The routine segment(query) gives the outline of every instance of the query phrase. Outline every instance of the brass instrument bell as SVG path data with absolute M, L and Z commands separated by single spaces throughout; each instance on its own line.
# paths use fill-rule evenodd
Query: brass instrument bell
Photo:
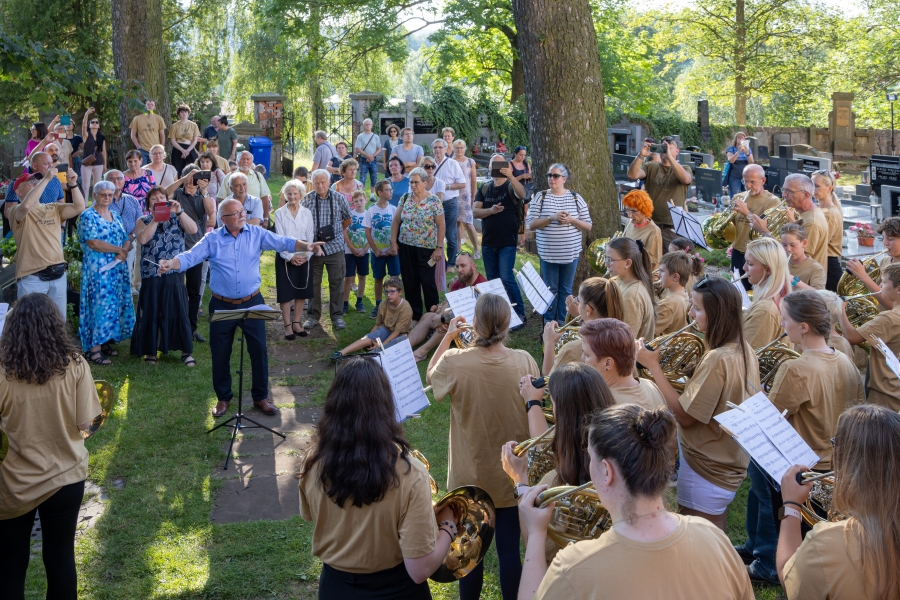
M 452 340 L 458 349 L 467 349 L 473 347 L 475 344 L 474 326 L 464 323 L 458 326 L 459 334 Z
M 612 520 L 608 512 L 602 505 L 596 492 L 592 487 L 592 481 L 580 486 L 560 486 L 546 489 L 538 495 L 535 505 L 543 507 L 552 502 L 556 503 L 547 532 L 548 538 L 561 548 L 573 543 L 597 538 L 612 526 Z
M 593 270 L 597 272 L 602 277 L 607 277 L 608 273 L 605 262 L 606 248 L 610 241 L 624 235 L 624 232 L 619 231 L 608 238 L 599 238 L 593 241 L 588 247 L 586 254 L 589 263 Z
M 114 389 L 110 383 L 104 380 L 95 380 L 95 385 L 101 407 L 101 414 L 94 418 L 89 428 L 85 431 L 81 431 L 82 438 L 87 439 L 94 435 L 97 431 L 105 422 L 107 418 L 112 411 L 116 401 L 116 394 Z
M 731 204 L 720 212 L 712 214 L 701 223 L 701 231 L 707 243 L 711 248 L 720 250 L 726 249 L 733 243 L 736 236 L 736 228 L 734 224 L 735 212 Z
M 759 362 L 759 370 L 761 387 L 767 394 L 770 390 L 774 382 L 774 378 L 782 364 L 790 360 L 798 358 L 800 354 L 780 342 L 781 339 L 788 334 L 784 333 L 765 346 L 755 351 L 757 357 Z
M 645 346 L 650 350 L 660 350 L 660 365 L 669 383 L 679 392 L 683 391 L 690 376 L 701 360 L 706 351 L 706 345 L 700 337 L 687 331 L 694 326 L 693 320 L 685 327 L 674 333 L 657 337 Z M 638 369 L 641 376 L 648 379 L 653 380 L 651 373 L 643 365 L 637 364 Z
M 838 282 L 836 293 L 843 298 L 855 296 L 860 297 L 870 291 L 863 282 L 853 274 L 847 270 L 845 270 Z M 861 262 L 865 269 L 867 275 L 874 280 L 878 280 L 880 276 L 880 267 L 877 259 L 887 251 L 882 252 L 863 259 Z

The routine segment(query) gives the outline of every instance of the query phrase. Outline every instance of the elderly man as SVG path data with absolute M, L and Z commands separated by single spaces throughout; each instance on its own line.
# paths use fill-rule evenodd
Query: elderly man
M 50 172 L 54 162 L 53 156 L 45 152 L 32 153 L 30 168 L 30 175 L 34 175 L 38 183 L 45 178 L 49 179 L 47 185 L 43 187 L 39 202 L 43 204 L 58 203 L 65 203 L 65 196 L 63 185 L 55 172 Z M 10 189 L 5 199 L 5 213 L 8 217 L 12 205 L 18 203 L 20 195 L 14 189 Z M 58 152 L 58 148 L 53 144 L 48 144 L 50 150 Z
M 131 132 L 130 137 L 136 149 L 141 152 L 144 166 L 150 162 L 149 151 L 151 147 L 158 144 L 165 146 L 165 134 L 166 124 L 162 117 L 154 113 L 156 106 L 155 100 L 148 99 L 145 104 L 148 113 L 135 116 L 130 125 Z
M 329 283 L 330 305 L 330 315 L 334 328 L 340 330 L 346 327 L 342 314 L 343 288 L 346 268 L 344 254 L 344 244 L 343 229 L 350 225 L 351 219 L 348 203 L 338 192 L 330 189 L 330 176 L 327 170 L 317 169 L 310 175 L 315 189 L 305 196 L 301 202 L 312 214 L 316 242 L 324 242 L 323 254 L 311 258 L 313 274 L 313 296 L 307 312 L 308 317 L 303 324 L 304 329 L 311 329 L 319 323 L 322 310 L 322 271 L 327 268 Z
M 374 188 L 378 178 L 377 158 L 383 150 L 380 139 L 377 133 L 373 132 L 373 121 L 368 118 L 363 121 L 363 132 L 358 135 L 354 144 L 357 160 L 359 164 L 359 180 L 365 185 L 367 173 L 369 174 L 370 182 L 370 189 Z
M 314 171 L 318 169 L 324 169 L 330 173 L 337 173 L 337 170 L 332 171 L 331 163 L 332 159 L 339 156 L 336 148 L 328 141 L 327 134 L 323 131 L 317 131 L 313 134 L 316 145 L 316 149 L 313 158 L 312 167 L 309 171 Z
M 128 254 L 126 263 L 129 274 L 132 273 L 138 245 L 135 241 L 134 229 L 137 221 L 142 215 L 140 202 L 133 196 L 123 193 L 125 178 L 121 171 L 113 169 L 106 173 L 105 180 L 114 184 L 116 188 L 114 199 L 110 204 L 109 210 L 115 212 L 120 215 L 128 238 L 133 244 Z
M 311 251 L 320 254 L 323 243 L 306 243 L 295 239 L 277 235 L 263 228 L 247 226 L 246 213 L 238 200 L 227 199 L 219 206 L 219 217 L 224 226 L 203 238 L 190 249 L 169 260 L 161 260 L 159 266 L 160 275 L 170 271 L 184 272 L 209 259 L 211 275 L 210 286 L 212 297 L 209 303 L 210 315 L 219 310 L 235 310 L 253 307 L 265 303 L 260 292 L 261 279 L 259 266 L 261 253 L 267 250 L 294 252 Z M 213 386 L 218 399 L 213 416 L 224 416 L 233 397 L 230 361 L 234 335 L 238 322 L 233 320 L 210 323 Z M 251 395 L 255 406 L 268 416 L 278 411 L 268 397 L 268 366 L 265 323 L 260 320 L 247 320 L 242 324 L 243 334 L 246 338 L 252 367 L 252 380 Z
M 251 225 L 261 226 L 264 213 L 262 201 L 257 197 L 253 196 L 248 193 L 248 177 L 244 174 L 240 172 L 234 172 L 228 179 L 229 188 L 231 193 L 225 200 L 237 200 L 243 207 L 247 215 L 247 222 Z M 220 219 L 217 224 L 221 227 L 222 223 Z
M 458 249 L 458 202 L 459 191 L 466 188 L 470 181 L 464 176 L 459 162 L 446 156 L 448 147 L 444 139 L 435 139 L 431 144 L 436 165 L 432 174 L 435 178 L 440 179 L 446 184 L 443 201 L 443 206 L 445 217 L 447 248 L 446 264 L 454 266 Z M 429 169 L 430 165 L 424 165 L 424 169 Z
M 69 204 L 55 202 L 39 203 L 48 187 L 54 182 L 58 183 L 57 178 L 45 177 L 39 180 L 33 175 L 18 185 L 18 193 L 22 199 L 20 204 L 12 205 L 7 216 L 11 223 L 13 233 L 18 249 L 15 263 L 17 282 L 17 293 L 20 298 L 29 293 L 40 293 L 48 295 L 59 308 L 62 318 L 66 319 L 66 276 L 67 264 L 64 257 L 60 232 L 65 219 L 75 218 L 85 210 L 85 202 L 77 182 L 77 174 L 70 168 L 67 173 L 67 185 L 72 193 L 73 203 Z
M 652 220 L 661 229 L 664 249 L 676 238 L 668 205 L 670 201 L 677 206 L 684 208 L 689 187 L 692 182 L 692 173 L 690 167 L 685 167 L 678 163 L 678 146 L 672 137 L 666 136 L 661 140 L 667 151 L 660 154 L 661 161 L 644 163 L 644 159 L 651 156 L 649 141 L 645 141 L 638 155 L 628 168 L 627 177 L 631 179 L 639 179 L 644 181 L 645 189 L 653 202 Z
M 215 115 L 211 118 L 210 125 L 206 127 L 203 133 L 203 139 L 209 140 L 216 139 L 219 126 L 219 115 Z
M 261 174 L 254 170 L 253 155 L 248 151 L 242 151 L 239 156 L 237 173 L 231 173 L 226 176 L 217 196 L 219 200 L 225 199 L 228 195 L 229 180 L 238 173 L 242 173 L 245 177 L 247 182 L 247 194 L 260 199 L 262 203 L 263 212 L 262 219 L 263 224 L 267 223 L 271 205 L 271 193 L 265 179 Z
M 764 169 L 760 165 L 750 164 L 743 170 L 742 179 L 746 191 L 735 195 L 733 199 L 735 236 L 732 246 L 731 266 L 732 270 L 736 269 L 742 274 L 745 261 L 745 253 L 751 230 L 750 215 L 762 215 L 767 211 L 781 204 L 781 200 L 763 188 L 766 181 Z M 741 281 L 748 291 L 752 287 L 747 278 Z
M 806 234 L 808 242 L 806 250 L 807 254 L 826 269 L 827 265 L 827 246 L 829 235 L 829 230 L 826 216 L 821 209 L 812 200 L 815 189 L 814 183 L 806 174 L 795 173 L 787 176 L 782 187 L 782 196 L 789 209 L 786 214 L 789 222 L 798 222 L 795 212 L 799 214 L 799 223 Z M 750 219 L 751 226 L 764 235 L 769 234 L 767 221 L 754 214 Z

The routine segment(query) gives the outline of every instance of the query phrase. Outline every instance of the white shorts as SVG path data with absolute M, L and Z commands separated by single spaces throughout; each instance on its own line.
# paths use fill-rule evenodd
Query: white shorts
M 706 480 L 693 469 L 689 465 L 683 453 L 679 441 L 679 468 L 677 484 L 677 498 L 678 504 L 686 508 L 712 515 L 722 515 L 735 497 L 736 493 L 724 489 Z

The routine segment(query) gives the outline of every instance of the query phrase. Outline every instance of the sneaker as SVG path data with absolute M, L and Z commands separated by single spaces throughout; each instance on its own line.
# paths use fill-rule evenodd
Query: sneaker
M 759 563 L 755 560 L 754 563 L 746 566 L 747 572 L 751 583 L 760 583 L 775 586 L 780 586 L 781 584 L 776 574 L 773 578 L 765 577 L 755 569 L 755 565 Z
M 344 302 L 343 304 L 342 315 L 346 315 L 348 313 L 349 309 L 349 302 Z
M 739 546 L 734 546 L 735 550 L 745 565 L 749 565 L 753 563 L 755 559 L 753 555 L 743 544 Z
M 365 312 L 363 301 L 361 298 L 358 298 L 355 307 L 356 311 L 361 313 Z
M 333 321 L 333 327 L 338 330 L 342 330 L 346 328 L 346 324 L 344 320 L 342 318 L 338 318 L 334 320 Z
M 478 260 L 482 258 L 481 252 L 479 250 L 477 253 L 476 251 L 473 257 L 476 260 Z
M 318 321 L 312 318 L 307 318 L 303 323 L 303 328 L 306 329 L 311 329 L 318 325 Z
M 377 318 L 379 307 L 379 305 L 376 305 L 372 310 L 369 315 L 369 317 L 373 319 Z

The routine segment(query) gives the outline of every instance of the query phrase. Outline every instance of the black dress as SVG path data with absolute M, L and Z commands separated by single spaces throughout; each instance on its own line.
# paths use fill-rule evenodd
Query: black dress
M 275 254 L 276 293 L 277 301 L 280 304 L 299 299 L 307 299 L 314 297 L 309 260 L 299 267 L 281 258 L 280 252 Z

